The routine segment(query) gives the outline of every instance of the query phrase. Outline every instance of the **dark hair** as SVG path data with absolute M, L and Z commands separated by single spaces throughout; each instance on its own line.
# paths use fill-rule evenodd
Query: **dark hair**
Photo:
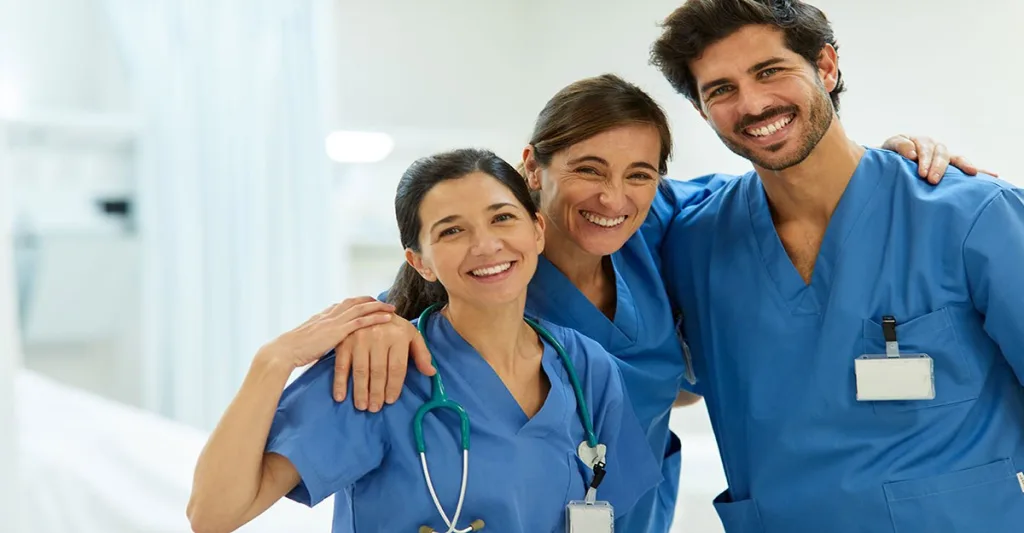
M 650 125 L 656 128 L 660 137 L 661 151 L 658 170 L 661 175 L 667 174 L 667 163 L 671 156 L 672 144 L 670 128 L 664 111 L 650 96 L 638 87 L 613 74 L 604 74 L 599 76 L 581 79 L 563 88 L 550 99 L 537 117 L 529 143 L 533 147 L 536 160 L 543 166 L 549 165 L 554 154 L 596 135 L 621 126 L 641 124 Z M 518 169 L 526 176 L 521 164 Z
M 533 219 L 537 220 L 537 210 L 530 197 L 529 190 L 519 173 L 507 162 L 490 151 L 478 149 L 460 149 L 436 154 L 416 160 L 405 172 L 399 182 L 395 198 L 395 210 L 402 246 L 420 253 L 419 239 L 422 226 L 420 207 L 425 196 L 439 183 L 460 178 L 475 172 L 481 172 L 491 176 L 508 188 Z M 439 282 L 429 282 L 406 262 L 402 267 L 387 295 L 387 301 L 396 307 L 396 314 L 410 320 L 417 318 L 429 305 L 447 302 L 448 294 Z
M 659 69 L 675 90 L 695 103 L 700 104 L 700 95 L 688 62 L 700 57 L 706 48 L 747 25 L 770 25 L 783 31 L 786 47 L 800 55 L 813 65 L 826 43 L 838 50 L 838 45 L 829 21 L 821 10 L 798 0 L 688 0 L 662 22 L 663 33 L 652 46 L 651 63 Z M 831 91 L 830 96 L 834 110 L 839 111 L 839 95 L 846 89 L 839 71 L 836 87 Z

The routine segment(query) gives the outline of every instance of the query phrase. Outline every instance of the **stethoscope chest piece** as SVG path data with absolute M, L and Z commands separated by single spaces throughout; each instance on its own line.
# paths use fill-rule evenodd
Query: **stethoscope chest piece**
M 606 453 L 607 449 L 604 444 L 598 444 L 594 447 L 590 446 L 587 441 L 582 441 L 579 445 L 577 451 L 578 456 L 582 462 L 592 469 L 599 463 L 606 463 Z

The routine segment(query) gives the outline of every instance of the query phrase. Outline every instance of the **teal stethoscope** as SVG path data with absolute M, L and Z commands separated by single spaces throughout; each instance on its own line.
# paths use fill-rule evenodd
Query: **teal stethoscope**
M 424 477 L 433 500 L 438 511 L 448 528 L 447 533 L 467 533 L 484 528 L 483 520 L 475 520 L 466 528 L 457 530 L 456 526 L 462 511 L 468 476 L 468 456 L 470 444 L 470 425 L 468 415 L 462 406 L 447 396 L 437 364 L 432 355 L 432 363 L 436 372 L 432 378 L 432 389 L 431 398 L 416 411 L 413 422 L 413 429 L 417 450 L 420 456 Z M 454 517 L 450 521 L 439 502 L 430 477 L 426 460 L 422 421 L 425 415 L 433 409 L 450 409 L 456 412 L 460 419 L 461 446 L 463 461 L 460 495 Z M 587 494 L 587 500 L 592 502 L 595 497 L 596 489 L 604 475 L 604 445 L 599 445 L 593 429 L 591 416 L 574 366 L 563 347 L 547 329 L 528 317 L 524 317 L 525 321 L 548 343 L 554 348 L 566 369 L 577 400 L 578 411 L 586 436 L 586 441 L 580 444 L 578 452 L 594 469 L 594 477 Z M 433 304 L 423 311 L 419 318 L 417 328 L 429 350 L 426 333 L 426 326 L 429 315 L 437 310 L 443 304 Z M 422 526 L 418 533 L 437 533 L 428 526 Z

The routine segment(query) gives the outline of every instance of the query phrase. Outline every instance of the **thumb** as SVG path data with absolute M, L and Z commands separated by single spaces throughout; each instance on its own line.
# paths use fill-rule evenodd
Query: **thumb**
M 417 333 L 413 339 L 410 348 L 410 355 L 413 359 L 415 365 L 419 372 L 426 376 L 432 376 L 437 372 L 431 361 L 431 355 L 421 335 Z

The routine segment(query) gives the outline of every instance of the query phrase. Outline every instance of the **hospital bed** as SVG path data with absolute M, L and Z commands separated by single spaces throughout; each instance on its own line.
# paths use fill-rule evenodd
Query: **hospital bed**
M 28 533 L 187 533 L 191 531 L 185 513 L 195 461 L 206 439 L 206 434 L 187 426 L 61 384 L 34 372 L 20 370 L 15 383 L 21 483 L 19 493 Z M 330 532 L 333 503 L 327 500 L 312 510 L 287 500 L 283 500 L 239 531 L 246 533 Z

